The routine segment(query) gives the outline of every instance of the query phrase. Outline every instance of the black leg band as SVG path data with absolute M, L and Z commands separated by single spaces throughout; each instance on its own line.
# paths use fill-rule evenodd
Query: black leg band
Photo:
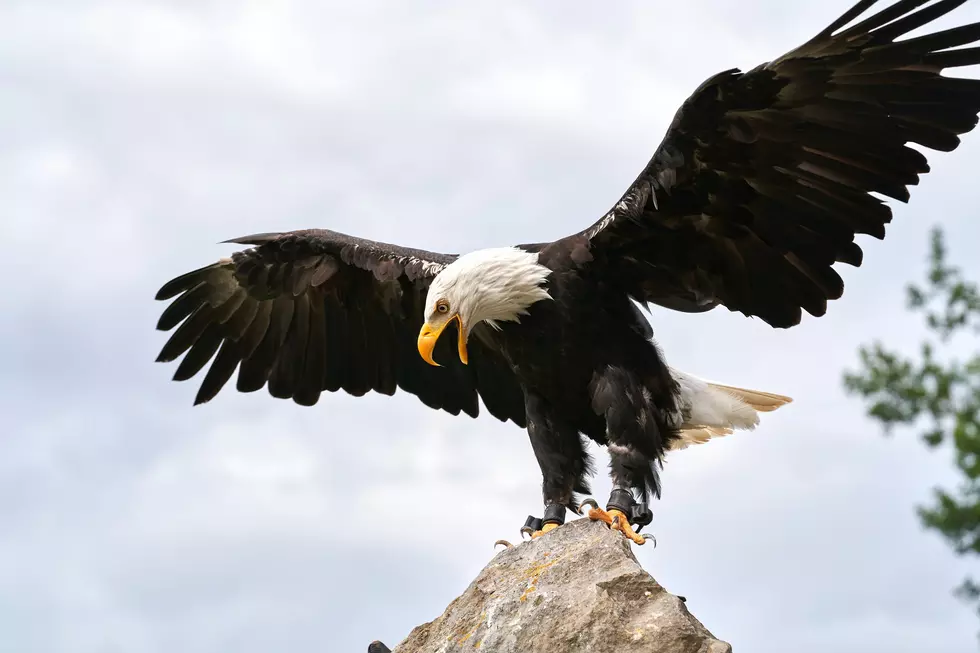
M 632 509 L 632 514 L 631 519 L 632 523 L 637 525 L 636 532 L 639 533 L 643 528 L 651 523 L 653 519 L 652 512 L 645 501 L 640 503 L 635 503 Z
M 560 525 L 565 524 L 566 507 L 561 504 L 550 504 L 546 506 L 543 518 L 539 518 L 529 515 L 525 521 L 524 525 L 521 529 L 521 534 L 531 535 L 535 532 L 541 530 L 545 524 L 550 523 Z
M 606 508 L 607 511 L 613 509 L 618 510 L 627 516 L 631 524 L 637 524 L 636 532 L 639 533 L 642 528 L 652 522 L 653 516 L 646 502 L 640 503 L 636 502 L 631 492 L 620 488 L 612 489 Z
M 541 520 L 543 524 L 552 523 L 559 525 L 565 524 L 566 507 L 561 504 L 553 504 L 555 503 L 547 505 L 542 520 Z
M 606 506 L 606 511 L 614 509 L 618 510 L 630 517 L 632 509 L 636 502 L 631 492 L 624 489 L 617 488 L 612 490 Z
M 520 529 L 521 533 L 529 535 L 541 529 L 543 524 L 541 519 L 533 516 L 534 515 L 529 515 L 526 520 L 524 526 Z

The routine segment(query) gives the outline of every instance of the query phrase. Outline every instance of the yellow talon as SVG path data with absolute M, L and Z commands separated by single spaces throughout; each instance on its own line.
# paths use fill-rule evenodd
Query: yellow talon
M 646 542 L 644 537 L 634 532 L 625 513 L 616 509 L 610 509 L 608 512 L 598 508 L 591 508 L 588 513 L 589 519 L 606 522 L 613 530 L 618 530 L 638 545 L 642 545 Z
M 553 522 L 549 522 L 542 526 L 541 530 L 536 531 L 531 534 L 531 538 L 534 539 L 543 535 L 553 530 L 559 526 L 559 524 Z

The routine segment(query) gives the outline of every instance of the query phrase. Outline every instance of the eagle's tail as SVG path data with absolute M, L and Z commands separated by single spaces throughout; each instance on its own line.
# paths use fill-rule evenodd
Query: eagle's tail
M 672 442 L 670 450 L 682 449 L 692 444 L 701 444 L 713 438 L 729 435 L 737 429 L 753 430 L 759 421 L 759 413 L 772 411 L 792 401 L 791 397 L 708 382 L 672 368 L 671 373 L 680 386 L 680 406 L 684 419 L 679 432 L 680 437 Z

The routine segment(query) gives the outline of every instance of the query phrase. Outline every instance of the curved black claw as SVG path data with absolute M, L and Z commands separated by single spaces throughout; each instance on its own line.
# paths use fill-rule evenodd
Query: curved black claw
M 508 541 L 503 539 L 498 539 L 494 544 L 494 548 L 499 545 L 503 545 L 506 548 L 513 548 L 514 545 Z
M 579 505 L 576 510 L 577 514 L 582 515 L 586 514 L 583 510 L 584 506 L 588 505 L 597 510 L 599 507 L 598 503 L 592 498 L 585 498 Z

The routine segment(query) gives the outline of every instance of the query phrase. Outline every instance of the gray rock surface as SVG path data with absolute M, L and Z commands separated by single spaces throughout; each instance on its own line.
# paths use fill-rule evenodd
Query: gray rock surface
M 687 609 L 684 600 L 669 593 L 639 566 L 627 540 L 601 523 L 578 518 L 540 538 L 499 551 L 466 590 L 435 621 L 416 627 L 392 653 L 452 653 L 463 651 L 494 653 L 731 653 L 731 645 L 715 638 Z

